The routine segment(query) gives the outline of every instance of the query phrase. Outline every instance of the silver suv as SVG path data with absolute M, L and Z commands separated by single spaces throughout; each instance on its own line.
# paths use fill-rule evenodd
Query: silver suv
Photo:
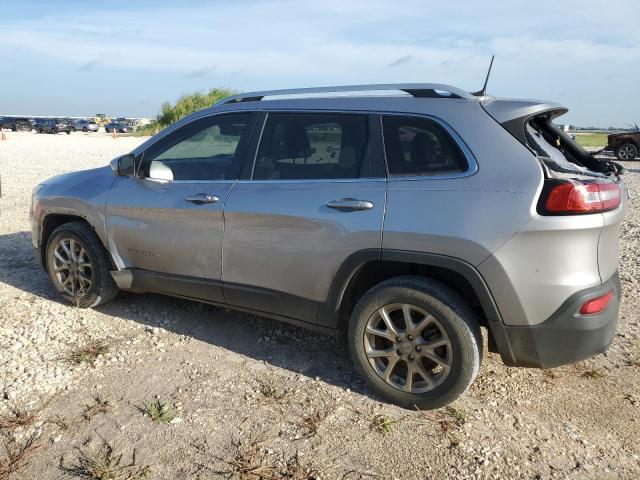
M 35 187 L 31 210 L 33 246 L 60 295 L 88 308 L 113 300 L 119 290 L 161 293 L 240 309 L 338 336 L 346 341 L 356 367 L 380 396 L 407 407 L 435 408 L 448 404 L 465 392 L 478 372 L 483 350 L 483 329 L 490 352 L 498 352 L 506 365 L 548 368 L 584 359 L 605 350 L 614 335 L 621 295 L 618 277 L 619 231 L 629 198 L 617 163 L 595 160 L 551 121 L 568 110 L 554 103 L 475 96 L 452 86 L 433 84 L 356 86 L 249 93 L 230 97 L 171 126 L 106 167 L 59 176 Z

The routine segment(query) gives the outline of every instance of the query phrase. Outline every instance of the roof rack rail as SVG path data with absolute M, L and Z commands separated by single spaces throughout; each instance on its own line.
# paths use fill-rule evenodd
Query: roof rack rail
M 408 84 L 381 84 L 361 85 L 339 86 L 308 88 L 288 89 L 257 92 L 249 92 L 227 97 L 214 104 L 214 106 L 231 103 L 247 102 L 252 101 L 263 101 L 265 97 L 295 95 L 311 95 L 327 93 L 350 93 L 378 91 L 402 91 L 418 98 L 474 98 L 471 94 L 456 87 L 443 84 L 415 83 Z

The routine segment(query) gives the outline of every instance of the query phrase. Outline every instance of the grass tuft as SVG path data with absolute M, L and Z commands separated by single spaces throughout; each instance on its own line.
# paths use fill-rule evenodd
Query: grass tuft
M 576 369 L 582 378 L 593 379 L 597 379 L 605 377 L 605 371 L 600 368 L 593 368 L 586 365 L 576 365 Z
M 72 351 L 66 358 L 66 360 L 73 364 L 78 365 L 86 363 L 92 366 L 100 355 L 105 355 L 109 350 L 108 344 L 101 342 L 91 342 Z
M 255 438 L 251 436 L 246 439 L 231 440 L 231 454 L 226 458 L 216 457 L 228 466 L 226 470 L 211 472 L 215 474 L 226 476 L 227 478 L 252 479 L 272 479 L 276 478 L 276 470 L 275 466 L 269 464 L 266 460 L 266 455 L 262 447 L 264 441 L 261 437 Z
M 79 456 L 76 464 L 69 467 L 63 465 L 63 460 L 60 461 L 60 467 L 65 473 L 88 480 L 146 480 L 150 473 L 150 467 L 145 465 L 141 466 L 136 466 L 135 452 L 133 453 L 131 462 L 127 464 L 122 464 L 123 454 L 115 450 L 114 447 L 104 439 L 99 449 L 83 450 L 78 448 Z
M 320 425 L 328 415 L 327 407 L 325 406 L 321 408 L 316 408 L 311 414 L 302 417 L 296 424 L 296 425 L 304 430 L 304 434 L 301 439 L 307 439 L 311 438 L 315 436 Z
M 272 401 L 277 402 L 285 400 L 289 395 L 290 391 L 277 381 L 272 379 L 262 379 L 258 381 L 259 385 L 259 389 L 258 389 L 264 400 Z
M 23 441 L 19 441 L 12 435 L 7 436 L 5 432 L 4 447 L 4 451 L 0 458 L 0 479 L 7 479 L 11 475 L 23 469 L 27 464 L 30 456 L 42 445 L 38 438 L 38 434 L 34 432 Z
M 174 418 L 174 413 L 172 407 L 170 403 L 163 403 L 159 400 L 155 400 L 154 402 L 147 403 L 141 406 L 137 407 L 144 415 L 149 417 L 153 422 L 158 423 L 167 423 L 171 422 Z
M 112 405 L 108 400 L 103 400 L 99 397 L 95 397 L 93 404 L 87 405 L 83 413 L 83 418 L 88 421 L 89 421 L 97 415 L 107 413 L 111 409 Z
M 13 430 L 19 427 L 27 428 L 33 426 L 42 410 L 50 401 L 45 401 L 40 407 L 29 410 L 14 404 L 9 405 L 8 409 L 9 409 L 8 413 L 0 415 L 0 430 Z
M 369 426 L 370 430 L 383 435 L 389 435 L 392 431 L 393 425 L 398 423 L 402 421 L 405 417 L 399 418 L 394 418 L 388 417 L 382 414 L 375 414 L 372 418 Z

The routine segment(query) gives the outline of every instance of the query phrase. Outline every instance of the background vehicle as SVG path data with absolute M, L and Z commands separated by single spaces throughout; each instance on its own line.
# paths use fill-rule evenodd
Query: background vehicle
M 35 251 L 60 295 L 86 308 L 111 300 L 120 289 L 136 292 L 152 291 L 237 308 L 336 335 L 347 343 L 354 364 L 375 391 L 387 399 L 410 408 L 436 408 L 455 400 L 471 385 L 478 371 L 482 354 L 482 328 L 486 329 L 490 351 L 499 352 L 506 365 L 548 368 L 581 360 L 606 349 L 614 335 L 621 295 L 617 269 L 620 224 L 628 201 L 617 163 L 595 160 L 552 122 L 568 109 L 554 103 L 475 96 L 445 84 L 409 84 L 308 89 L 241 94 L 183 119 L 104 168 L 69 174 L 46 181 L 35 189 L 32 204 L 32 238 Z M 389 95 L 368 96 L 364 91 L 391 91 Z M 318 99 L 318 95 L 340 92 L 342 96 Z
M 46 119 L 40 118 L 35 118 L 32 123 L 33 123 L 33 129 L 34 129 L 39 133 L 43 133 L 43 128 L 44 124 L 46 121 Z
M 94 121 L 85 119 L 81 119 L 74 122 L 74 131 L 93 132 L 97 132 L 99 127 Z
M 619 160 L 633 160 L 640 157 L 640 131 L 636 127 L 636 131 L 617 133 L 608 135 L 608 143 L 605 149 L 613 152 Z
M 39 133 L 51 133 L 55 134 L 63 132 L 69 134 L 73 131 L 73 127 L 71 123 L 65 119 L 45 119 L 39 127 Z
M 134 128 L 128 124 L 116 122 L 111 122 L 107 124 L 106 123 L 105 128 L 106 132 L 111 133 L 115 129 L 117 133 L 130 133 L 134 131 Z
M 31 131 L 31 124 L 27 118 L 1 117 L 0 118 L 0 125 L 4 130 L 21 131 Z
M 15 130 L 15 122 L 9 117 L 0 117 L 0 127 L 4 130 Z

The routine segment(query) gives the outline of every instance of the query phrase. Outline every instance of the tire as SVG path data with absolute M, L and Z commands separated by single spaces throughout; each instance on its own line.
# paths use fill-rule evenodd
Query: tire
M 46 249 L 46 263 L 50 278 L 58 293 L 67 301 L 82 308 L 94 307 L 112 300 L 118 294 L 118 289 L 111 276 L 112 264 L 107 252 L 93 231 L 85 222 L 70 222 L 62 225 L 55 229 L 49 238 Z M 69 266 L 61 272 L 59 277 L 55 270 L 57 266 L 63 265 L 59 258 L 55 256 L 56 249 L 67 260 L 73 257 L 65 253 L 64 247 L 60 246 L 61 241 L 65 242 L 67 247 L 71 247 L 79 261 L 90 264 L 90 269 L 86 267 L 77 268 L 78 262 L 75 262 L 77 267 Z M 90 277 L 90 285 L 86 285 L 86 281 L 72 280 L 66 288 L 61 284 L 69 276 L 72 268 L 76 272 L 81 272 L 85 279 Z M 67 291 L 72 288 L 76 293 Z
M 482 355 L 482 338 L 478 322 L 472 310 L 456 292 L 439 282 L 429 278 L 414 276 L 399 276 L 380 283 L 364 294 L 355 307 L 350 319 L 348 334 L 348 341 L 351 357 L 358 371 L 375 391 L 387 400 L 406 408 L 435 409 L 450 404 L 462 395 L 473 382 L 478 373 Z M 378 335 L 389 335 L 389 328 L 382 332 L 375 322 L 387 325 L 380 313 L 383 306 L 399 335 L 393 342 Z M 414 332 L 415 338 L 407 334 L 404 306 L 408 306 L 412 325 L 418 325 Z M 389 382 L 382 377 L 395 358 Z M 384 353 L 384 358 L 367 356 L 367 350 L 373 351 L 368 355 Z M 382 342 L 383 345 L 372 347 L 372 342 Z M 411 364 L 411 384 L 407 386 L 409 374 Z M 367 326 L 379 333 L 371 334 Z M 433 360 L 434 356 L 438 359 L 437 363 Z M 431 379 L 429 383 L 424 374 Z M 398 337 L 404 341 L 397 342 Z
M 84 126 L 82 130 L 85 134 L 87 132 L 87 128 L 85 127 Z
M 72 131 L 68 130 L 66 132 L 67 135 L 71 134 L 71 132 Z
M 625 161 L 629 161 L 635 159 L 638 155 L 638 147 L 631 143 L 623 143 L 616 148 L 615 153 L 618 160 Z

